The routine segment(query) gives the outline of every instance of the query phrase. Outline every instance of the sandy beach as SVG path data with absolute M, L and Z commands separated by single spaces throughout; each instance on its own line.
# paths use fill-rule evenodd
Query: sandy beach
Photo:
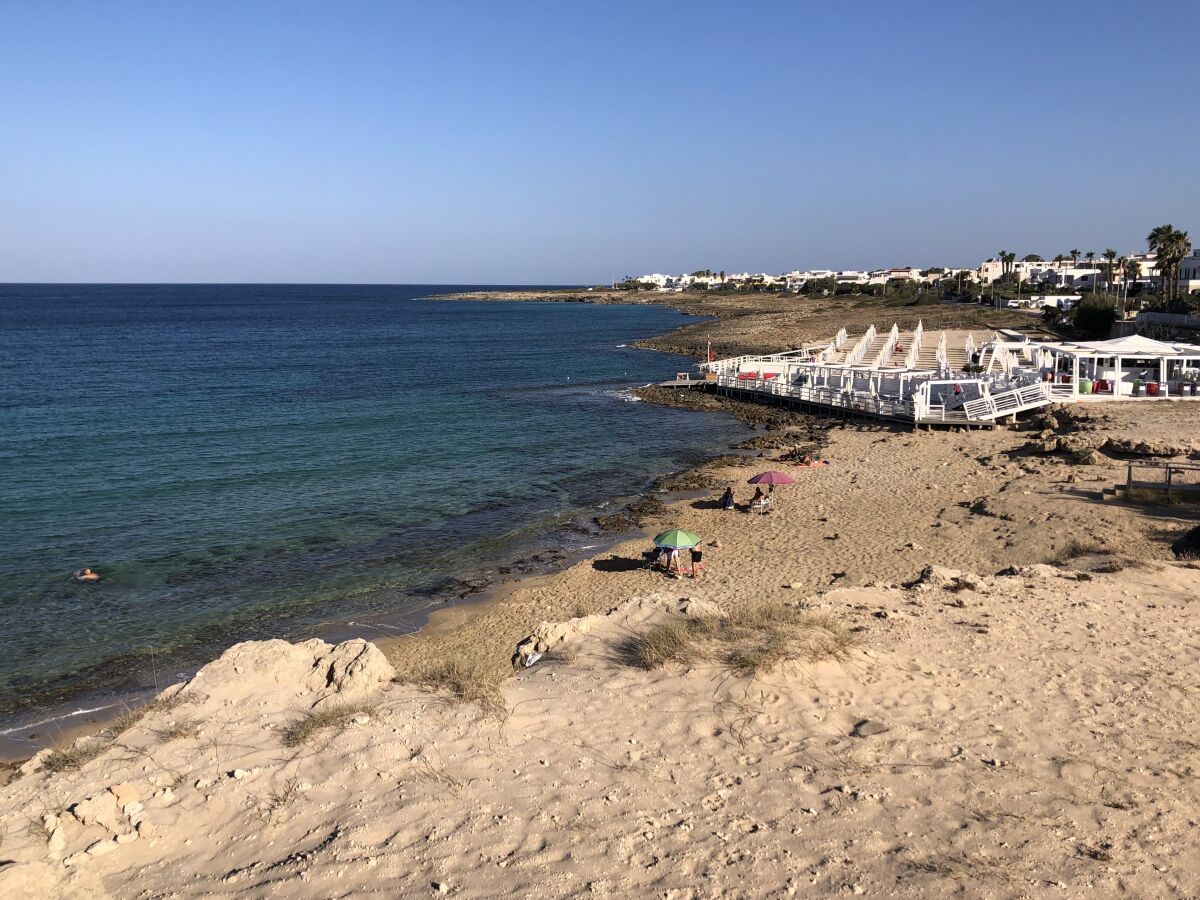
M 671 506 L 644 524 L 648 532 L 675 524 L 704 535 L 706 574 L 672 580 L 637 565 L 647 541 L 635 540 L 462 612 L 422 637 L 381 644 L 240 644 L 129 726 L 83 743 L 77 754 L 39 754 L 2 791 L 5 896 L 356 896 L 363 895 L 550 896 L 1084 896 L 1187 897 L 1200 890 L 1200 869 L 1187 851 L 1195 829 L 1198 643 L 1193 613 L 1200 573 L 1168 546 L 1195 523 L 1189 507 L 1142 507 L 1100 500 L 1101 490 L 1123 477 L 1122 450 L 1186 456 L 1200 446 L 1184 404 L 1115 405 L 1057 412 L 1020 431 L 914 433 L 856 426 L 833 429 L 822 452 L 830 466 L 807 470 L 752 457 L 704 473 L 748 499 L 747 476 L 770 465 L 790 469 L 798 483 L 776 490 L 777 507 L 767 516 L 719 510 L 712 496 Z M 648 670 L 638 643 L 660 623 L 738 621 L 764 610 L 788 610 L 783 654 L 754 664 L 701 639 L 696 653 Z M 511 657 L 528 638 L 545 656 L 512 676 Z M 1076 445 L 1101 448 L 1084 463 Z

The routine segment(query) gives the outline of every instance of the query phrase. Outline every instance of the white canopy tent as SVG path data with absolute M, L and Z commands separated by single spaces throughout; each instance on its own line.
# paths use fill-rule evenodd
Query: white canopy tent
M 1053 375 L 1062 383 L 1071 383 L 1074 396 L 1094 394 L 1116 397 L 1142 396 L 1143 388 L 1146 396 L 1195 396 L 1197 379 L 1200 379 L 1200 346 L 1175 342 L 1162 342 L 1138 334 L 1109 340 L 1078 342 L 1052 342 L 1041 345 L 1053 358 Z

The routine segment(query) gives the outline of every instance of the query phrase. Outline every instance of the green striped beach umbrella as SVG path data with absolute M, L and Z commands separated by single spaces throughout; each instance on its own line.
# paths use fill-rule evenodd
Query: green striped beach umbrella
M 702 539 L 693 533 L 682 529 L 673 529 L 655 536 L 653 540 L 657 546 L 672 549 L 684 549 L 693 547 L 699 544 Z

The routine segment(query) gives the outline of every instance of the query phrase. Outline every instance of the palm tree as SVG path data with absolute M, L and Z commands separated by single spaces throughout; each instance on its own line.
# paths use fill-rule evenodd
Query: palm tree
M 1141 264 L 1137 259 L 1129 258 L 1124 261 L 1123 266 L 1124 293 L 1125 301 L 1128 299 L 1129 286 L 1131 282 L 1135 283 L 1141 274 Z M 1125 303 L 1123 300 L 1123 312 Z
M 1072 260 L 1072 267 L 1076 267 L 1080 253 L 1079 249 L 1072 249 L 1069 254 Z
M 1191 242 L 1187 232 L 1179 230 L 1168 224 L 1157 227 L 1151 231 L 1147 238 L 1150 249 L 1156 253 L 1164 302 L 1170 304 L 1178 298 L 1178 274 L 1180 263 L 1191 250 Z
M 1114 262 L 1118 255 L 1116 249 L 1108 248 L 1103 251 L 1103 257 L 1106 261 L 1106 287 L 1110 292 L 1112 288 Z
M 999 253 L 999 258 L 1002 264 L 1002 277 L 1007 276 L 1012 276 L 1014 272 L 1014 265 L 1016 258 L 1016 254 L 1014 251 L 1002 250 Z

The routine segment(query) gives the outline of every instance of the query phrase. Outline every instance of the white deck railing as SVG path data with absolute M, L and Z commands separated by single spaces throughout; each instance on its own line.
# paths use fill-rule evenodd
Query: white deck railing
M 871 324 L 845 359 L 845 365 L 856 365 L 861 362 L 876 335 L 875 325 Z
M 947 338 L 945 330 L 940 333 L 936 353 L 936 359 L 938 368 L 942 370 L 948 370 L 949 368 L 947 353 Z
M 899 337 L 899 330 L 897 324 L 893 324 L 889 331 L 884 343 L 875 357 L 873 364 L 877 368 L 884 365 L 890 358 Z
M 776 380 L 739 381 L 735 376 L 720 375 L 717 382 L 719 386 L 755 391 L 773 396 L 778 396 L 829 407 L 895 418 L 910 419 L 914 418 L 914 406 L 912 402 L 901 398 L 878 396 L 862 391 L 855 391 L 838 387 L 789 383 Z
M 1036 383 L 994 394 L 986 393 L 983 397 L 965 402 L 962 408 L 968 418 L 974 420 L 989 420 L 1045 405 L 1052 401 L 1051 384 L 1043 382 Z
M 841 327 L 834 338 L 833 345 L 835 350 L 840 350 L 847 340 L 848 338 L 848 333 L 846 327 Z
M 905 368 L 910 369 L 915 369 L 918 365 L 920 351 L 923 335 L 923 321 L 919 320 L 912 337 L 912 341 L 905 359 Z

